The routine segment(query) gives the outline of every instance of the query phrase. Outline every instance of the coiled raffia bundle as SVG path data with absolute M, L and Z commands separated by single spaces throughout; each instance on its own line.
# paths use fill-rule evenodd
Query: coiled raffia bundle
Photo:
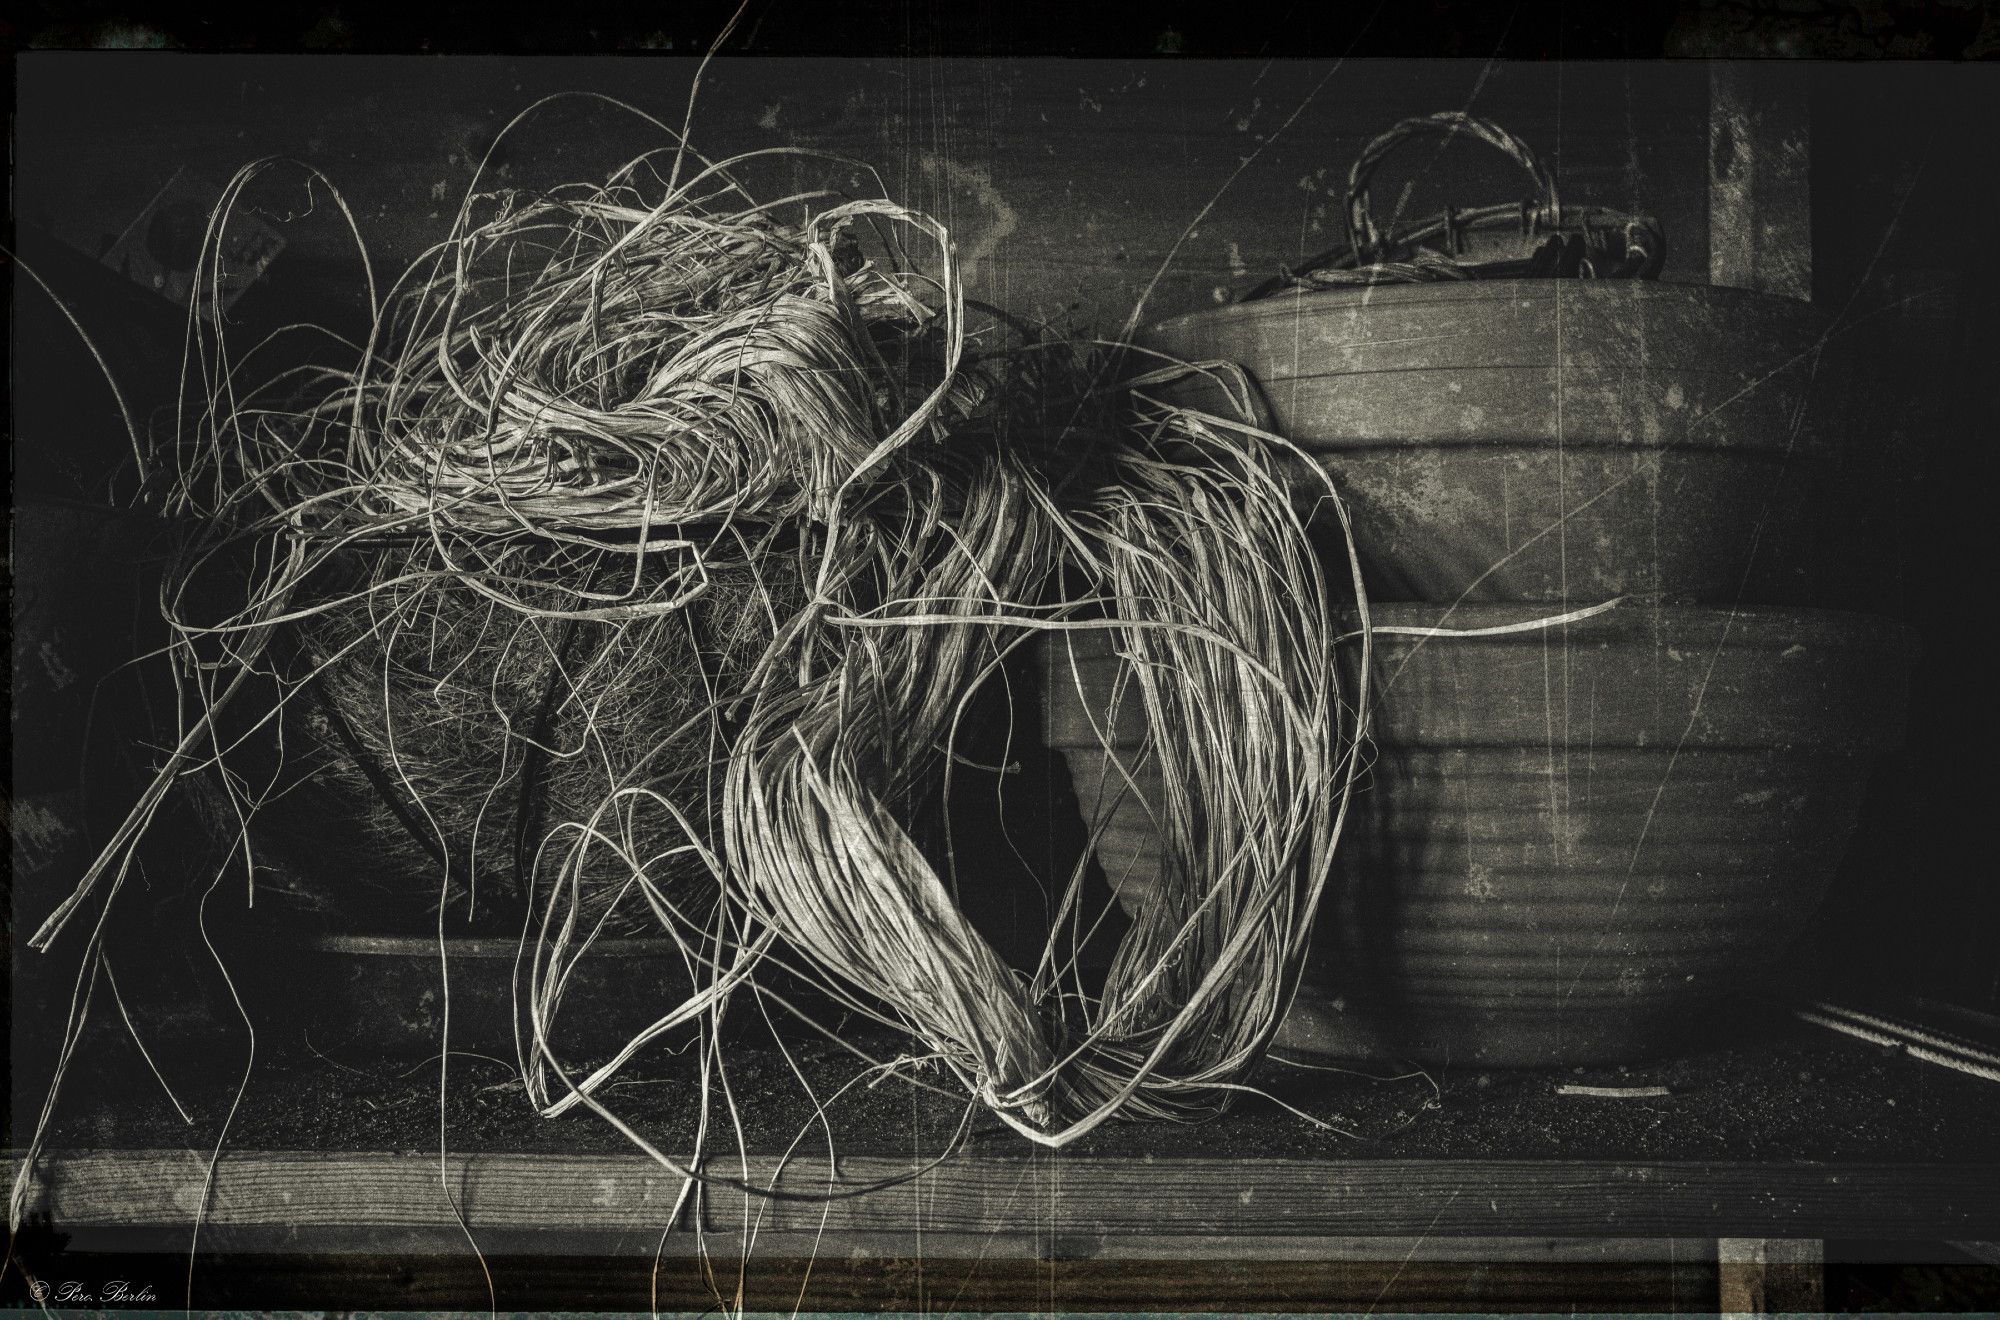
M 724 820 L 734 868 L 759 919 L 788 936 L 854 1009 L 909 1029 L 987 1106 L 1033 1140 L 1060 1145 L 1110 1117 L 1184 1118 L 1217 1111 L 1261 1053 L 1287 1007 L 1318 894 L 1327 874 L 1355 761 L 1336 676 L 1326 583 L 1292 506 L 1277 452 L 1220 420 L 1160 409 L 1111 453 L 1102 479 L 1071 504 L 1003 451 L 975 470 L 960 505 L 943 498 L 925 521 L 936 547 L 903 535 L 866 562 L 887 584 L 856 576 L 834 584 L 841 598 L 783 642 L 825 654 L 816 679 L 751 718 L 732 760 Z M 1149 907 L 1126 937 L 1101 991 L 1081 993 L 1061 927 L 1091 924 L 1073 876 L 1056 938 L 1031 976 L 1001 969 L 885 803 L 930 776 L 950 749 L 952 715 L 1009 650 L 1041 631 L 1111 629 L 1150 729 L 1177 731 L 1148 747 L 1166 783 L 1167 901 Z M 847 700 L 876 701 L 891 718 L 857 720 Z M 1033 590 L 1063 577 L 1067 597 L 1042 603 Z
M 509 196 L 407 274 L 354 371 L 312 383 L 306 406 L 288 414 L 220 397 L 180 447 L 169 507 L 202 516 L 208 541 L 299 552 L 233 598 L 248 605 L 214 631 L 244 633 L 257 615 L 289 617 L 279 637 L 290 765 L 274 769 L 253 742 L 239 758 L 262 780 L 284 784 L 260 831 L 267 853 L 334 875 L 347 893 L 461 899 L 484 893 L 503 914 L 532 891 L 521 853 L 591 890 L 592 923 L 622 895 L 633 900 L 620 926 L 651 922 L 629 881 L 703 870 L 677 811 L 712 826 L 707 782 L 720 755 L 713 710 L 804 595 L 797 556 L 773 545 L 863 462 L 914 405 L 939 405 L 959 348 L 959 312 L 927 309 L 907 280 L 865 260 L 846 227 L 863 221 L 933 226 L 882 202 L 835 205 L 788 226 L 756 206 L 725 212 L 695 199 L 728 183 L 716 169 L 694 177 L 670 204 L 641 206 L 633 184 L 565 191 L 521 205 Z M 576 823 L 616 795 L 621 809 L 584 831 Z M 210 543 L 188 556 L 191 570 L 226 549 Z
M 1345 810 L 1366 692 L 1343 693 L 1335 668 L 1331 592 L 1293 502 L 1284 443 L 1243 423 L 1133 399 L 1121 414 L 1068 374 L 966 357 L 965 307 L 947 234 L 936 222 L 887 202 L 807 196 L 759 206 L 718 165 L 645 189 L 638 161 L 600 187 L 467 203 L 451 238 L 404 275 L 351 367 L 241 395 L 220 338 L 200 338 L 208 404 L 160 460 L 166 505 L 199 521 L 175 603 L 234 563 L 221 619 L 173 611 L 190 717 L 172 761 L 90 876 L 36 937 L 44 945 L 104 875 L 118 878 L 166 789 L 190 771 L 217 770 L 244 821 L 260 806 L 229 761 L 315 684 L 352 711 L 378 688 L 399 706 L 453 686 L 429 638 L 484 629 L 544 655 L 526 678 L 466 647 L 502 726 L 501 754 L 590 760 L 593 802 L 556 794 L 521 882 L 534 1034 L 524 1056 L 530 1095 L 549 1114 L 581 1103 L 613 1119 L 596 1092 L 649 1037 L 690 1021 L 715 1026 L 737 995 L 772 995 L 758 969 L 781 965 L 856 1013 L 901 1028 L 975 1100 L 1036 1141 L 1060 1145 L 1111 1117 L 1186 1118 L 1220 1110 L 1264 1049 L 1287 1006 Z M 1170 866 L 1161 901 L 1135 923 L 1102 986 L 1082 984 L 1072 942 L 1102 914 L 1083 911 L 1081 866 L 1060 888 L 1055 934 L 1036 967 L 1007 967 L 965 916 L 916 835 L 941 804 L 964 710 L 1017 648 L 1073 628 L 1111 630 L 1155 738 Z M 548 1033 L 566 978 L 616 908 L 682 945 L 693 986 L 614 1061 L 572 1078 Z M 469 832 L 505 775 L 469 785 L 410 773 L 385 731 L 402 711 L 376 711 L 367 751 L 378 778 L 445 837 Z M 715 616 L 739 624 L 734 647 L 667 646 L 708 626 L 700 612 L 725 578 L 745 586 Z M 306 661 L 281 672 L 277 701 L 216 719 L 278 652 Z M 570 723 L 561 735 L 514 714 L 538 677 Z M 1055 402 L 1020 397 L 1028 378 L 1067 381 Z M 668 698 L 614 705 L 657 678 Z M 565 651 L 564 628 L 597 628 L 590 645 Z M 902 247 L 913 236 L 933 248 L 921 267 Z

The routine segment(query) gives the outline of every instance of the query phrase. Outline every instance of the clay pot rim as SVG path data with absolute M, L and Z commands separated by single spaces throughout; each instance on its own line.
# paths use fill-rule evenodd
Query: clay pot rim
M 1544 279 L 1442 281 L 1288 291 L 1254 301 L 1200 309 L 1152 324 L 1140 338 L 1146 343 L 1189 327 L 1217 324 L 1230 325 L 1292 317 L 1315 309 L 1354 305 L 1412 305 L 1526 301 L 1561 302 L 1584 300 L 1617 305 L 1642 301 L 1697 302 L 1720 306 L 1735 304 L 1746 310 L 1789 318 L 1797 323 L 1797 334 L 1808 340 L 1818 338 L 1827 317 L 1812 303 L 1780 295 L 1713 285 L 1660 281 Z
M 1731 650 L 1771 647 L 1782 651 L 1799 644 L 1829 644 L 1855 649 L 1870 647 L 1901 652 L 1913 661 L 1921 652 L 1919 634 L 1911 625 L 1892 617 L 1857 611 L 1763 605 L 1660 605 L 1631 601 L 1596 616 L 1549 627 L 1480 637 L 1447 639 L 1459 643 L 1543 645 L 1551 633 L 1571 643 L 1642 638 L 1650 642 L 1677 634 L 1698 636 L 1710 630 L 1724 635 Z M 1470 629 L 1504 626 L 1558 616 L 1588 602 L 1467 602 L 1454 605 L 1434 602 L 1369 602 L 1370 623 L 1376 626 L 1444 627 Z M 1377 645 L 1405 645 L 1430 639 L 1389 634 L 1376 636 Z
M 1377 648 L 1409 649 L 1424 643 L 1545 646 L 1552 639 L 1569 644 L 1642 640 L 1650 645 L 1685 637 L 1696 643 L 1710 632 L 1724 636 L 1731 651 L 1770 648 L 1783 652 L 1796 645 L 1831 645 L 1853 650 L 1874 649 L 1899 653 L 1911 664 L 1923 653 L 1919 633 L 1912 625 L 1893 617 L 1856 611 L 1787 606 L 1657 605 L 1635 600 L 1589 617 L 1547 627 L 1481 636 L 1436 638 L 1379 632 L 1384 627 L 1441 627 L 1470 630 L 1531 623 L 1590 606 L 1588 601 L 1465 602 L 1461 603 L 1370 601 L 1367 609 Z M 1075 642 L 1079 664 L 1104 663 L 1109 657 L 1109 643 L 1101 634 L 1050 634 L 1040 645 L 1051 651 L 1067 637 Z M 1349 627 L 1359 628 L 1359 614 L 1351 605 L 1340 610 Z
M 1718 455 L 1741 462 L 1821 469 L 1831 464 L 1839 444 L 1818 426 L 1801 426 L 1796 435 L 1767 439 L 1754 434 L 1712 427 L 1707 435 L 1652 439 L 1639 436 L 1566 440 L 1559 448 L 1568 454 L 1665 455 L 1684 461 Z M 1298 449 L 1344 476 L 1346 465 L 1369 460 L 1380 454 L 1453 453 L 1491 461 L 1504 461 L 1517 455 L 1543 456 L 1556 453 L 1559 447 L 1552 440 L 1501 435 L 1462 439 L 1427 437 L 1312 438 L 1294 441 Z M 1284 384 L 1307 377 L 1273 378 L 1273 383 Z M 1317 494 L 1308 482 L 1306 494 Z
M 1530 733 L 1510 713 L 1487 710 L 1468 723 L 1452 708 L 1440 711 L 1403 696 L 1461 665 L 1520 665 L 1544 654 L 1563 653 L 1580 676 L 1596 673 L 1620 682 L 1640 665 L 1674 655 L 1699 675 L 1707 657 L 1727 657 L 1734 672 L 1754 674 L 1753 693 L 1720 693 L 1698 720 L 1684 707 L 1685 683 L 1671 680 L 1661 692 L 1681 694 L 1650 714 L 1639 707 L 1595 725 L 1587 745 L 1594 749 L 1733 750 L 1850 756 L 1897 750 L 1903 743 L 1905 689 L 1920 652 L 1915 630 L 1897 619 L 1846 611 L 1775 607 L 1659 606 L 1632 602 L 1601 614 L 1563 624 L 1484 636 L 1422 636 L 1378 632 L 1374 640 L 1375 706 L 1369 733 L 1378 746 L 1409 749 L 1517 750 L 1544 746 L 1543 732 Z M 1562 602 L 1460 604 L 1371 603 L 1370 622 L 1383 627 L 1447 627 L 1460 631 L 1526 623 L 1566 613 Z M 1071 637 L 1080 671 L 1100 675 L 1119 661 L 1108 634 Z M 1088 751 L 1101 746 L 1061 719 L 1044 723 L 1052 746 Z M 1780 702 L 1767 711 L 1763 702 L 1800 679 L 1824 685 L 1817 703 Z M 1043 642 L 1043 672 L 1053 672 L 1060 642 Z M 1360 655 L 1358 639 L 1344 644 L 1351 657 Z M 1347 627 L 1359 628 L 1352 608 L 1345 611 Z

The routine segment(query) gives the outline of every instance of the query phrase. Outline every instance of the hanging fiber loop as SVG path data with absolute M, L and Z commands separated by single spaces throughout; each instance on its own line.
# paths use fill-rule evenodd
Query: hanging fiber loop
M 1379 165 L 1402 144 L 1422 134 L 1441 134 L 1448 139 L 1463 133 L 1506 154 L 1524 169 L 1535 184 L 1535 202 L 1521 204 L 1524 233 L 1557 228 L 1562 224 L 1562 211 L 1555 181 L 1529 145 L 1497 125 L 1456 110 L 1403 119 L 1369 143 L 1357 157 L 1350 169 L 1346 201 L 1351 240 L 1359 257 L 1381 261 L 1390 242 L 1376 226 L 1372 212 L 1369 184 Z M 1447 251 L 1457 254 L 1460 224 L 1465 218 L 1447 207 L 1441 223 L 1448 240 Z

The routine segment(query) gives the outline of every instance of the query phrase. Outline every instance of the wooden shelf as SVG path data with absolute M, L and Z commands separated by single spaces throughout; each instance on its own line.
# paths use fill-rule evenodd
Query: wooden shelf
M 443 1118 L 452 1149 L 440 1161 L 436 1062 L 355 1063 L 281 1049 L 254 1073 L 206 1193 L 203 1185 L 229 1092 L 182 1092 L 197 1121 L 185 1126 L 109 1030 L 89 1053 L 102 1072 L 72 1078 L 30 1204 L 78 1250 L 185 1250 L 199 1210 L 207 1247 L 242 1252 L 464 1252 L 467 1229 L 486 1251 L 619 1258 L 756 1233 L 759 1256 L 827 1242 L 858 1256 L 968 1254 L 986 1259 L 1326 1258 L 1354 1238 L 1391 1252 L 1395 1240 L 1825 1238 L 1980 1241 L 2000 1238 L 2000 1133 L 1991 1122 L 1994 1085 L 1765 1010 L 1744 1009 L 1734 1038 L 1653 1066 L 1553 1074 L 1444 1069 L 1372 1079 L 1269 1065 L 1257 1080 L 1275 1097 L 1345 1128 L 1315 1128 L 1277 1105 L 1250 1098 L 1215 1123 L 1174 1127 L 1113 1125 L 1058 1153 L 1035 1148 L 996 1126 L 975 1130 L 960 1153 L 912 1177 L 944 1150 L 963 1112 L 942 1097 L 890 1083 L 829 1114 L 841 1156 L 835 1171 L 802 1089 L 774 1051 L 746 1043 L 729 1065 L 743 1115 L 747 1166 L 711 1131 L 706 1193 L 684 1198 L 683 1181 L 587 1113 L 539 1120 L 499 1060 L 454 1059 Z M 696 1105 L 685 1058 L 639 1056 L 632 1081 L 603 1099 L 665 1151 L 691 1149 Z M 792 1045 L 817 1094 L 830 1094 L 854 1067 L 829 1046 Z M 1565 1082 L 1665 1088 L 1666 1094 L 1615 1098 L 1563 1093 Z M 742 1181 L 802 1199 L 749 1196 Z
M 890 1255 L 922 1245 L 922 1255 L 1024 1258 L 1266 1257 L 1326 1248 L 1317 1240 L 1356 1238 L 1839 1238 L 1982 1239 L 2000 1232 L 2000 1164 L 1749 1164 L 1595 1161 L 1226 1159 L 967 1154 L 899 1185 L 828 1202 L 772 1200 L 713 1184 L 699 1206 L 681 1208 L 683 1178 L 639 1155 L 477 1154 L 234 1151 L 220 1161 L 203 1216 L 205 1243 L 214 1250 L 464 1252 L 467 1240 L 443 1191 L 447 1187 L 482 1249 L 505 1253 L 652 1256 L 666 1231 L 673 1255 L 691 1251 L 697 1225 L 713 1251 L 754 1225 L 764 1255 L 818 1240 Z M 66 1151 L 50 1160 L 39 1203 L 76 1250 L 185 1250 L 202 1192 L 205 1159 L 188 1150 Z M 749 1182 L 801 1195 L 910 1176 L 912 1161 L 876 1155 L 842 1159 L 836 1181 L 823 1157 L 796 1160 L 781 1171 L 773 1155 L 748 1160 Z M 743 1164 L 711 1159 L 708 1174 L 742 1177 Z

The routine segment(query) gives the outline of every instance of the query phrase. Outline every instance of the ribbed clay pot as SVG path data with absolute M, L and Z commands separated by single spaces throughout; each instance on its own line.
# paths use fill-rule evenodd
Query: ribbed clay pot
M 1146 343 L 1188 361 L 1227 360 L 1246 368 L 1272 415 L 1265 421 L 1310 452 L 1336 476 L 1353 515 L 1372 594 L 1391 600 L 1485 601 L 1587 599 L 1651 592 L 1675 599 L 1812 604 L 1825 553 L 1811 509 L 1830 474 L 1833 365 L 1819 362 L 1821 319 L 1807 303 L 1732 289 L 1602 279 L 1430 283 L 1295 293 L 1189 315 L 1155 326 Z M 1168 389 L 1178 400 L 1220 412 L 1228 408 L 1215 386 L 1195 378 Z
M 1299 1002 L 1279 1041 L 1321 1053 L 1499 1066 L 1563 1065 L 1637 1058 L 1672 1049 L 1718 1000 L 1750 983 L 1798 932 L 1822 896 L 1856 821 L 1873 757 L 1899 743 L 1914 641 L 1902 624 L 1869 616 L 1818 611 L 1624 608 L 1564 627 L 1485 638 L 1376 637 L 1375 754 L 1342 840 Z M 1076 636 L 1081 689 L 1053 647 L 1044 674 L 1049 739 L 1067 759 L 1086 818 L 1111 817 L 1097 857 L 1128 909 L 1158 883 L 1159 841 L 1137 799 L 1110 806 L 1122 779 L 1103 775 L 1105 752 L 1096 735 L 1118 663 L 1100 639 Z M 1376 624 L 1487 628 L 1546 614 L 1541 606 L 1382 606 L 1373 611 Z M 1119 712 L 1111 742 L 1130 758 L 1144 731 L 1132 708 Z M 1142 770 L 1137 783 L 1150 797 L 1160 782 Z

